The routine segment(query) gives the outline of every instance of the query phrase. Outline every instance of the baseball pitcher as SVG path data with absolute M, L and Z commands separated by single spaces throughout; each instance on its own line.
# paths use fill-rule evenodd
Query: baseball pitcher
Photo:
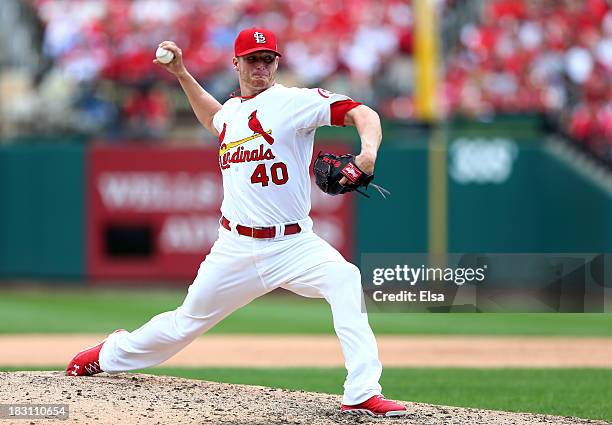
M 233 65 L 239 79 L 240 95 L 232 97 L 222 105 L 199 85 L 184 66 L 181 49 L 172 41 L 164 41 L 159 46 L 172 52 L 175 57 L 167 64 L 154 61 L 176 77 L 185 93 L 199 122 L 219 140 L 218 159 L 223 178 L 224 197 L 221 208 L 219 237 L 202 263 L 182 305 L 175 310 L 159 314 L 135 331 L 117 330 L 98 346 L 79 352 L 67 366 L 66 373 L 74 376 L 91 375 L 101 372 L 115 373 L 151 367 L 165 361 L 231 313 L 258 297 L 280 287 L 305 297 L 325 298 L 331 307 L 335 331 L 341 344 L 347 371 L 341 410 L 345 412 L 387 417 L 406 415 L 406 407 L 382 397 L 379 381 L 382 369 L 375 339 L 366 314 L 361 309 L 361 276 L 358 268 L 344 259 L 339 252 L 312 231 L 309 166 L 312 157 L 315 129 L 328 125 L 355 125 L 361 140 L 361 153 L 355 157 L 336 157 L 330 154 L 320 155 L 315 164 L 317 183 L 321 189 L 333 195 L 367 187 L 371 182 L 381 135 L 380 119 L 375 111 L 345 96 L 319 89 L 291 88 L 275 83 L 275 76 L 281 56 L 274 33 L 266 29 L 250 28 L 239 33 L 235 41 Z

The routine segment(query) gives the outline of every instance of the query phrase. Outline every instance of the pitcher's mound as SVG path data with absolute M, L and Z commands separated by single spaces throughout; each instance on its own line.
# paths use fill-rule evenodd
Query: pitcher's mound
M 385 419 L 344 415 L 339 412 L 340 397 L 335 395 L 276 389 L 254 386 L 226 384 L 178 378 L 137 374 L 99 375 L 92 377 L 67 377 L 61 372 L 0 372 L 0 404 L 67 404 L 69 408 L 69 419 L 58 423 L 93 424 L 169 424 L 180 423 L 233 424 L 357 424 L 370 423 L 414 424 L 540 424 L 567 424 L 606 423 L 572 418 L 437 406 L 407 402 L 408 414 L 404 418 Z M 48 419 L 27 421 L 17 420 L 1 423 L 47 423 Z

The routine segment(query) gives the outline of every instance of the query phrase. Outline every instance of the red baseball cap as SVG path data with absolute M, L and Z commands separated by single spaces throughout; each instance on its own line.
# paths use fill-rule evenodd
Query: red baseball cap
M 235 57 L 243 56 L 258 51 L 270 51 L 275 53 L 279 56 L 282 56 L 278 51 L 277 43 L 275 34 L 272 31 L 260 28 L 250 28 L 241 31 L 235 39 L 234 48 L 234 53 Z

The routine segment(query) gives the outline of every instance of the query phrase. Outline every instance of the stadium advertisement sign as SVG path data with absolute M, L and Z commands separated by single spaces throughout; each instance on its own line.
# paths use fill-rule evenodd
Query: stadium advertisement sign
M 87 268 L 89 277 L 95 280 L 160 280 L 191 281 L 195 276 L 198 266 L 210 249 L 218 234 L 221 202 L 223 195 L 222 179 L 214 147 L 151 147 L 147 146 L 117 147 L 99 145 L 90 150 L 88 160 L 87 205 Z M 352 256 L 353 196 L 328 196 L 312 185 L 312 216 L 315 223 L 315 231 L 338 249 L 347 259 Z

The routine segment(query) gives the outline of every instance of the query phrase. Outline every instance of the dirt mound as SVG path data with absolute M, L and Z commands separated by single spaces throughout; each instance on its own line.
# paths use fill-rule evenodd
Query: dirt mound
M 60 372 L 0 372 L 0 403 L 30 404 L 35 403 L 53 404 L 58 403 L 69 404 L 69 420 L 55 423 L 100 424 L 168 424 L 172 423 L 241 424 L 345 424 L 382 423 L 405 424 L 584 424 L 606 423 L 573 418 L 491 411 L 428 405 L 407 402 L 409 415 L 401 419 L 383 419 L 342 415 L 338 410 L 341 397 L 333 395 L 276 389 L 254 386 L 234 385 L 176 378 L 136 374 L 100 375 L 93 377 L 78 378 L 65 376 Z M 2 420 L 2 424 L 8 423 L 25 424 L 23 420 L 8 421 Z M 28 423 L 49 423 L 48 419 L 40 419 Z

